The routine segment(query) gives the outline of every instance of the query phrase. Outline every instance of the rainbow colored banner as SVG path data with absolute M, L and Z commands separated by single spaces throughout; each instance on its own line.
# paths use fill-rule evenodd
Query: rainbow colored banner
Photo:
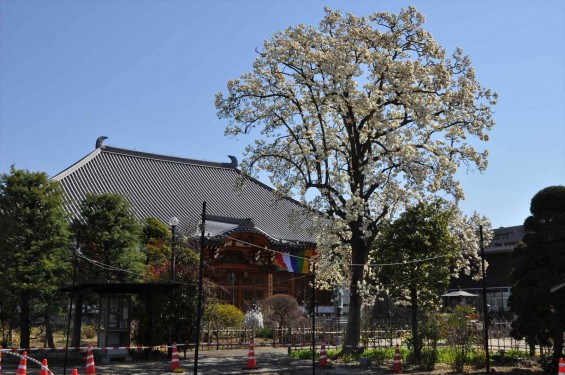
M 302 273 L 306 274 L 309 273 L 309 260 L 302 256 L 296 256 L 285 253 L 277 253 L 275 259 L 273 263 L 279 266 L 283 270 L 290 272 L 298 273 Z

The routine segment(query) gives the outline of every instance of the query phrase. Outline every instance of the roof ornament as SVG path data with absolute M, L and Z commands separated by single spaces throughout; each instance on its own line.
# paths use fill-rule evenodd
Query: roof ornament
M 243 227 L 251 227 L 251 228 L 255 226 L 255 225 L 252 218 L 247 218 L 242 220 L 240 226 Z
M 231 155 L 228 155 L 228 157 L 229 157 L 231 161 L 230 166 L 234 168 L 237 168 L 238 164 L 238 161 L 236 157 Z
M 104 145 L 103 144 L 104 140 L 108 138 L 107 136 L 101 136 L 97 138 L 95 148 L 103 148 Z

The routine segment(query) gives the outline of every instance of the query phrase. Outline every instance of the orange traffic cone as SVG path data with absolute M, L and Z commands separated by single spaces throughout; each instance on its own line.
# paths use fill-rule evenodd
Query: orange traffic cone
M 94 358 L 91 344 L 89 344 L 88 347 L 87 355 L 86 360 L 85 374 L 96 374 L 96 372 Z
M 49 371 L 47 361 L 47 359 L 44 359 L 42 362 L 40 373 L 39 375 L 49 375 Z
M 558 375 L 562 374 L 561 375 L 565 374 L 565 363 L 563 358 L 560 358 L 558 366 Z
M 254 351 L 254 340 L 252 339 L 250 340 L 249 349 L 247 363 L 247 369 L 255 369 L 257 368 L 255 356 Z
M 77 369 L 73 369 L 72 372 L 72 374 L 70 375 L 78 375 L 78 370 Z
M 26 375 L 27 373 L 27 353 L 25 350 L 21 359 L 19 365 L 16 375 Z
M 177 349 L 176 342 L 173 342 L 172 347 L 171 367 L 171 371 L 173 371 L 176 369 L 180 368 L 180 363 Z
M 324 341 L 322 341 L 321 346 L 320 356 L 318 365 L 321 366 L 327 366 L 327 359 L 326 354 L 325 345 Z
M 399 345 L 397 343 L 396 348 L 394 355 L 392 371 L 395 372 L 402 372 L 402 361 L 399 349 Z

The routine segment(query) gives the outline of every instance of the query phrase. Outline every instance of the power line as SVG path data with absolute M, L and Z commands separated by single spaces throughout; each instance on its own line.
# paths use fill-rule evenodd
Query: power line
M 349 264 L 352 266 L 363 266 L 363 267 L 367 266 L 372 267 L 393 266 L 410 264 L 415 263 L 420 263 L 425 262 L 431 260 L 447 257 L 447 255 L 440 255 L 442 256 L 437 256 L 423 259 L 406 261 L 393 263 L 368 264 Z
M 79 257 L 87 261 L 95 266 L 105 270 L 117 272 L 124 272 L 139 276 L 145 279 L 150 279 L 150 277 L 146 275 L 129 270 L 124 269 L 103 263 L 92 259 L 85 256 L 82 252 L 78 251 Z M 280 284 L 288 281 L 297 280 L 308 277 L 310 275 L 304 275 L 296 277 L 286 279 L 284 280 L 274 281 L 273 284 Z M 215 287 L 227 287 L 209 280 L 210 283 L 214 284 Z M 175 284 L 185 285 L 192 285 L 184 282 L 177 281 L 176 280 Z M 265 286 L 269 284 L 254 284 L 251 286 Z M 234 286 L 232 287 L 243 288 L 250 286 Z M 166 279 L 160 279 L 159 281 L 169 281 Z
M 312 257 L 308 257 L 290 254 L 285 252 L 279 251 L 265 247 L 260 246 L 243 240 L 228 236 L 225 236 L 225 238 L 237 241 L 244 244 L 266 251 L 278 254 L 287 254 L 293 257 L 309 260 Z

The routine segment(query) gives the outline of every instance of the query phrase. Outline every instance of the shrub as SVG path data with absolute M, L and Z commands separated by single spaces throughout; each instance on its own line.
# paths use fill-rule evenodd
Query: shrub
M 90 324 L 83 324 L 81 327 L 81 336 L 87 339 L 92 339 L 96 337 L 97 333 L 96 327 Z
M 441 316 L 440 327 L 442 334 L 447 339 L 447 343 L 452 350 L 448 358 L 448 362 L 454 371 L 459 373 L 463 372 L 465 363 L 468 361 L 469 353 L 471 354 L 472 346 L 476 339 L 476 335 L 470 324 L 469 316 L 475 311 L 472 307 L 462 306 L 456 306 L 454 312 Z
M 264 317 L 267 324 L 273 326 L 278 326 L 278 328 L 297 327 L 309 322 L 306 318 L 297 301 L 294 297 L 286 294 L 275 294 L 267 299 L 263 304 Z
M 438 360 L 439 355 L 437 350 L 431 349 L 427 348 L 429 349 L 423 349 L 421 353 L 421 359 L 420 366 L 421 370 L 426 371 L 433 371 Z
M 540 357 L 539 362 L 540 366 L 543 370 L 545 373 L 549 373 L 553 371 L 553 358 L 552 353 L 548 353 L 546 354 L 542 354 Z
M 362 356 L 371 359 L 372 363 L 377 364 L 375 365 L 380 365 L 384 364 L 385 360 L 390 357 L 390 356 L 392 352 L 392 356 L 394 352 L 389 349 L 374 348 L 376 349 L 372 349 L 365 351 Z
M 305 350 L 297 350 L 290 353 L 290 357 L 294 359 L 311 359 L 312 357 L 312 350 L 308 349 L 303 349 Z M 317 352 L 316 354 L 316 359 L 320 358 L 319 357 L 319 355 Z
M 442 348 L 438 350 L 438 358 L 437 362 L 446 364 L 450 363 L 451 359 L 453 355 L 453 350 L 449 348 Z
M 255 336 L 259 338 L 268 339 L 272 339 L 273 337 L 273 331 L 270 329 L 266 327 L 260 329 L 255 332 Z
M 486 355 L 484 351 L 485 350 L 472 350 L 474 351 L 470 354 L 469 361 L 471 365 L 472 366 L 477 369 L 481 369 L 485 367 L 486 367 Z
M 205 320 L 209 323 L 216 329 L 228 327 L 239 328 L 243 326 L 244 313 L 235 306 L 230 304 L 214 304 L 207 306 L 205 313 Z

